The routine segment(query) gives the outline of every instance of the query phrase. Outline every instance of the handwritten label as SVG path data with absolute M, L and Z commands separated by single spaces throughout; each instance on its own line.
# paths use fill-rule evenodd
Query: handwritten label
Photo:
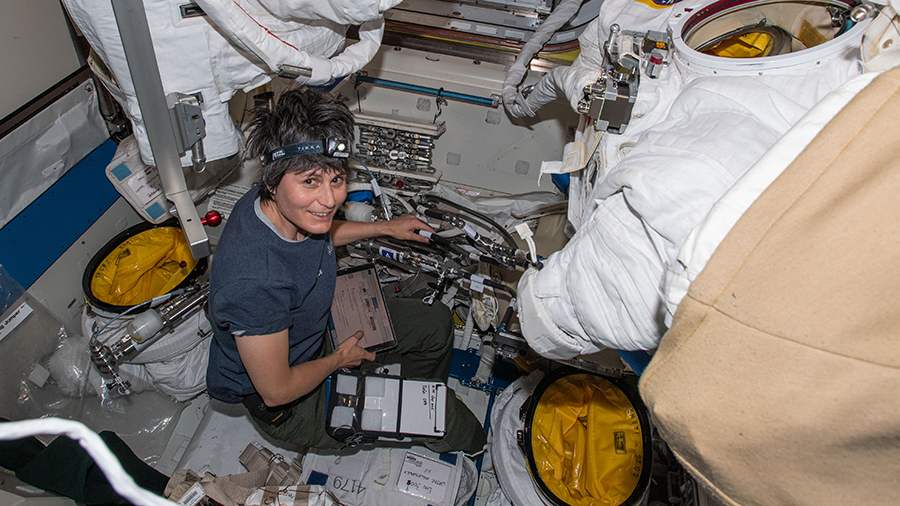
M 135 195 L 142 207 L 145 206 L 158 196 L 162 194 L 162 187 L 159 173 L 155 167 L 147 167 L 144 171 L 138 172 L 128 180 L 128 185 Z
M 0 340 L 1 340 L 11 333 L 26 317 L 32 313 L 32 308 L 25 302 L 24 302 L 5 319 L 0 324 Z
M 408 451 L 401 466 L 400 475 L 398 479 L 398 489 L 402 492 L 419 497 L 434 503 L 442 503 L 450 487 L 450 480 L 453 467 L 445 463 L 428 458 Z
M 361 482 L 356 479 L 340 476 L 334 476 L 331 482 L 329 488 L 335 492 L 339 491 L 345 493 L 358 495 L 364 493 L 366 489 Z
M 400 432 L 404 434 L 438 436 L 443 435 L 445 428 L 446 386 L 440 383 L 411 380 L 405 380 L 402 385 Z

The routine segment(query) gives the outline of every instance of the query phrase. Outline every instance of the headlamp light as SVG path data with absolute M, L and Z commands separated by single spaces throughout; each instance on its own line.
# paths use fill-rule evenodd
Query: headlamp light
M 285 159 L 300 156 L 316 154 L 323 154 L 330 157 L 339 158 L 348 158 L 350 154 L 350 148 L 349 141 L 344 138 L 325 138 L 327 139 L 297 143 L 284 146 L 275 149 L 267 153 L 264 158 L 264 165 L 268 165 L 274 162 Z

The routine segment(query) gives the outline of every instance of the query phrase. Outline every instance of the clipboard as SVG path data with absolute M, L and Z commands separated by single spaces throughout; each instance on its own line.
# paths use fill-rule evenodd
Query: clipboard
M 364 330 L 364 336 L 358 345 L 372 352 L 384 351 L 395 347 L 397 342 L 374 263 L 366 264 L 338 271 L 329 327 L 332 343 L 335 348 L 357 331 Z
M 344 369 L 333 374 L 326 379 L 326 432 L 332 437 L 351 446 L 389 439 L 401 440 L 409 436 L 444 437 L 446 430 L 447 385 L 441 382 L 402 379 L 400 376 L 380 374 L 364 374 Z

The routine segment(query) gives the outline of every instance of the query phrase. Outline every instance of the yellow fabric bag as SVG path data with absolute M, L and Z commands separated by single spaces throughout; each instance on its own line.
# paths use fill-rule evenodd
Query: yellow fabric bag
M 108 304 L 123 306 L 136 305 L 169 292 L 176 287 L 187 277 L 197 264 L 190 251 L 190 247 L 180 228 L 164 226 L 150 229 L 132 236 L 113 249 L 96 268 L 92 276 L 90 285 L 93 295 L 99 300 Z
M 641 425 L 634 406 L 620 389 L 605 379 L 589 374 L 572 374 L 554 381 L 543 393 L 537 402 L 531 426 L 531 449 L 540 479 L 555 496 L 572 506 L 619 506 L 634 492 L 641 475 L 644 451 Z

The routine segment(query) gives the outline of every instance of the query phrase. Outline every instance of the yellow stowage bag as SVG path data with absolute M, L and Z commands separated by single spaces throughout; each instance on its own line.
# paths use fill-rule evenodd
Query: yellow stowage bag
M 542 395 L 535 409 L 532 426 L 532 450 L 540 477 L 547 487 L 560 499 L 573 506 L 603 505 L 618 506 L 632 494 L 639 480 L 643 464 L 643 443 L 640 424 L 634 407 L 622 391 L 606 380 L 590 374 L 573 374 L 557 380 Z
M 184 280 L 197 264 L 191 255 L 190 248 L 181 229 L 176 227 L 157 227 L 134 235 L 119 245 L 99 264 L 91 279 L 91 290 L 96 298 L 108 304 L 125 306 L 138 304 L 171 291 Z

